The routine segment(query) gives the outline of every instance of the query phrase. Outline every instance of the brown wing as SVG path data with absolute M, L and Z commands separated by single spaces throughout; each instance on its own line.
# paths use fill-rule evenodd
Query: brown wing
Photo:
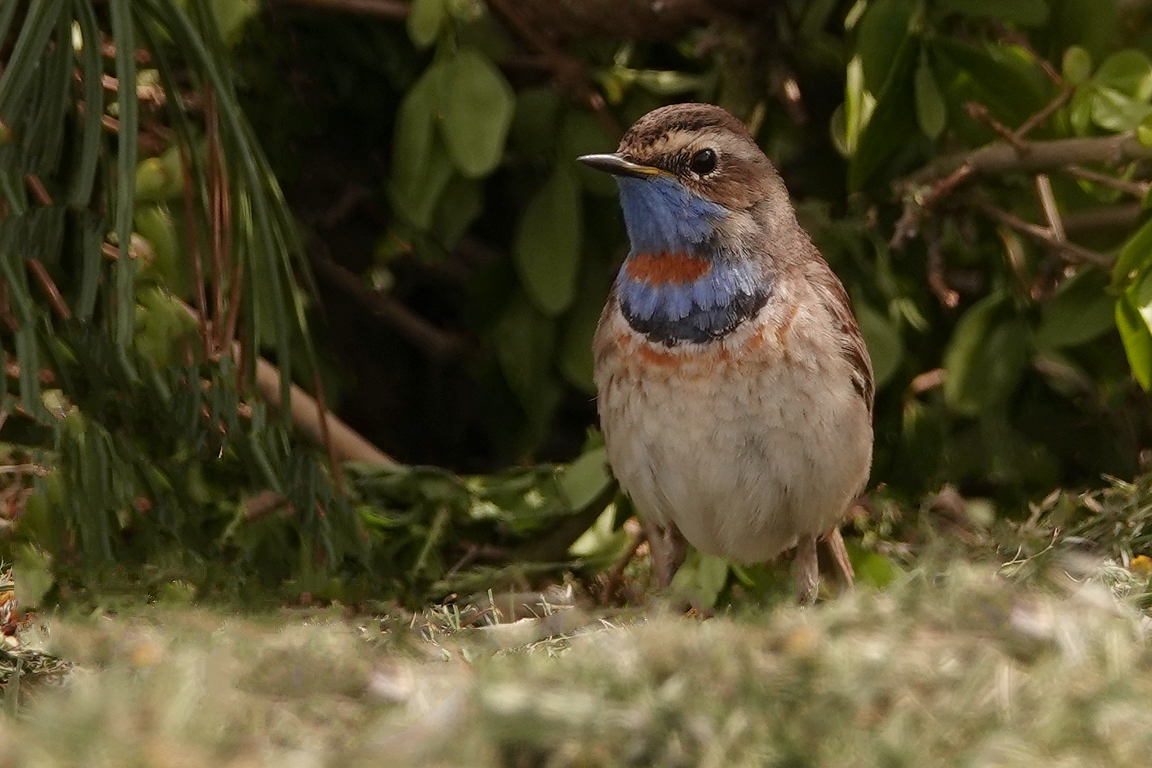
M 840 341 L 842 354 L 852 366 L 852 384 L 866 403 L 870 416 L 872 415 L 875 391 L 873 373 L 869 354 L 853 313 L 849 298 L 842 284 L 828 266 L 820 260 L 821 269 L 813 270 L 809 278 L 821 302 L 831 316 Z

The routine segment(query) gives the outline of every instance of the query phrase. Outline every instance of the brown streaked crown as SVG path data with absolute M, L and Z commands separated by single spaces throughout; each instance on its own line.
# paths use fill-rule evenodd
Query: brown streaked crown
M 687 187 L 699 194 L 734 209 L 747 209 L 782 188 L 778 175 L 743 123 L 722 108 L 706 104 L 689 103 L 666 106 L 648 113 L 638 120 L 623 137 L 618 152 L 627 159 L 639 164 L 652 166 L 675 176 Z M 716 153 L 717 161 L 714 170 L 706 174 L 692 172 L 691 165 L 693 155 L 709 149 Z

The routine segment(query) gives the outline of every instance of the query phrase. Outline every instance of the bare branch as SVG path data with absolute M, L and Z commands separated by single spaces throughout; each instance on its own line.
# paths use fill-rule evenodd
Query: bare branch
M 405 306 L 394 298 L 384 293 L 372 291 L 359 277 L 327 257 L 318 254 L 313 256 L 312 263 L 318 275 L 332 283 L 362 306 L 384 321 L 422 350 L 432 359 L 443 362 L 459 357 L 464 350 L 464 340 L 455 334 L 442 330 Z
M 1084 163 L 1101 163 L 1116 166 L 1139 159 L 1152 158 L 1152 147 L 1143 146 L 1131 133 L 1105 137 L 1078 138 L 1028 143 L 1026 151 L 1022 152 L 1007 142 L 996 142 L 971 151 L 946 155 L 927 165 L 908 179 L 906 184 L 919 186 L 928 185 L 945 178 L 965 167 L 970 168 L 968 176 L 990 175 L 1017 172 L 1044 172 Z

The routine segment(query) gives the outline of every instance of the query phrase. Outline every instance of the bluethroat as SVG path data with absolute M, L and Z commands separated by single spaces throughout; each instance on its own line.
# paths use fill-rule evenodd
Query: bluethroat
M 702 551 L 749 563 L 769 561 L 794 546 L 795 589 L 801 602 L 815 601 L 819 578 L 818 543 L 827 548 L 840 581 L 850 586 L 854 575 L 838 528 L 867 481 L 871 465 L 874 386 L 870 358 L 843 287 L 799 223 L 782 179 L 740 120 L 711 105 L 679 104 L 649 112 L 628 130 L 616 153 L 580 157 L 583 163 L 615 175 L 631 249 L 617 276 L 595 334 L 594 351 L 599 414 L 613 471 L 635 504 L 648 535 L 657 581 L 666 587 L 685 558 L 686 542 Z

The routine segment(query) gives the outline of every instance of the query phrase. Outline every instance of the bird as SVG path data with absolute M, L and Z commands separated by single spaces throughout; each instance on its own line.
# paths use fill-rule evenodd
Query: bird
M 717 105 L 689 103 L 661 107 L 644 115 L 625 133 L 615 153 L 583 155 L 580 162 L 615 176 L 630 248 L 614 281 L 592 341 L 599 418 L 612 471 L 633 502 L 649 542 L 658 587 L 667 588 L 687 555 L 687 546 L 744 563 L 771 562 L 794 547 L 793 569 L 797 598 L 803 605 L 816 602 L 820 572 L 818 544 L 830 555 L 838 582 L 850 589 L 854 574 L 839 528 L 869 479 L 872 461 L 874 382 L 870 358 L 845 289 L 798 220 L 784 181 L 742 122 Z

